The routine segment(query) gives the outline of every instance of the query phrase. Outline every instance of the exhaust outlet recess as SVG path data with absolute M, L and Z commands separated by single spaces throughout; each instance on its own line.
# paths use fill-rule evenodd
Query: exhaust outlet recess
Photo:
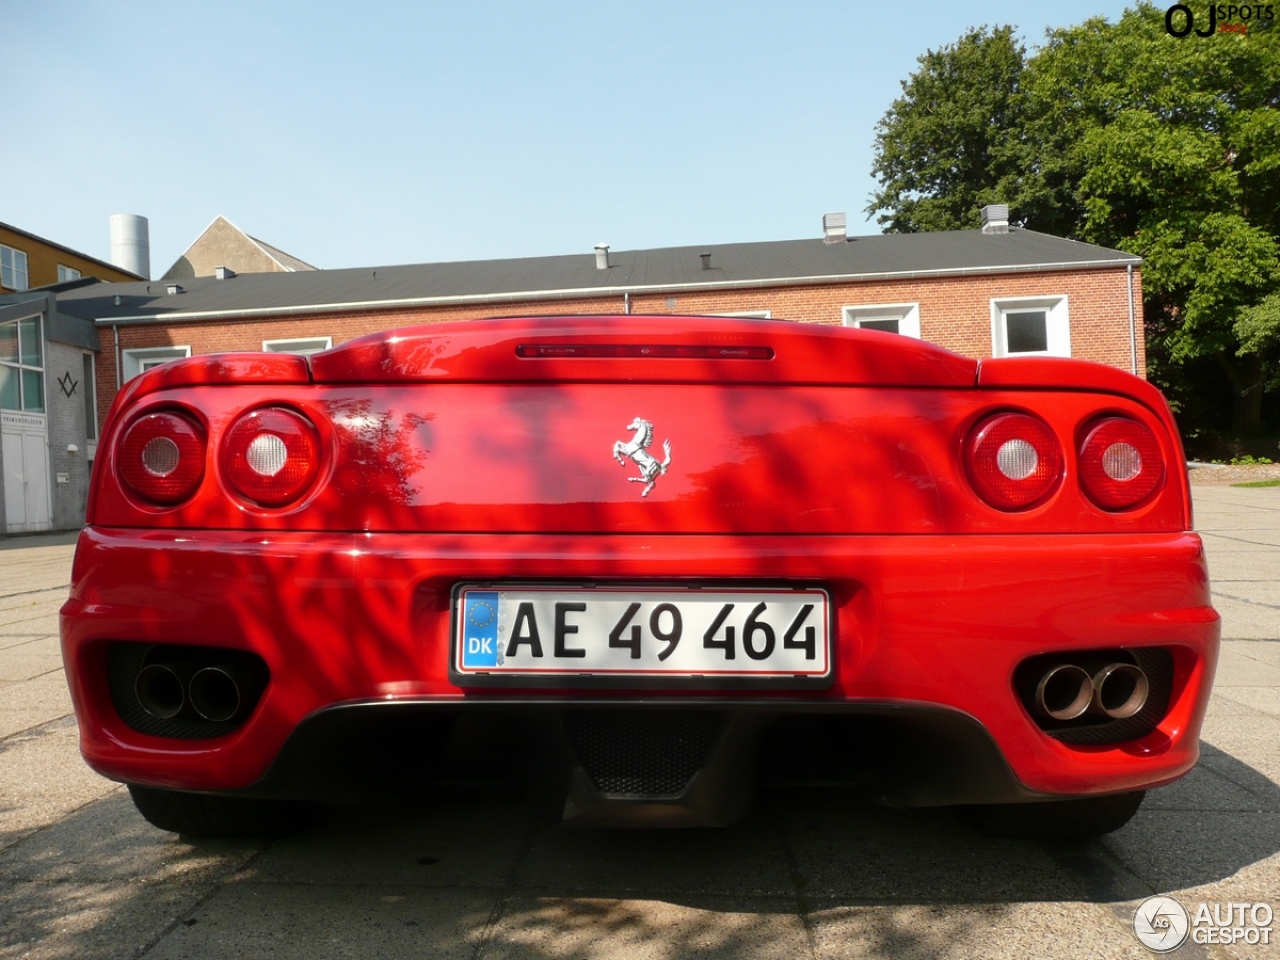
M 1114 663 L 1100 669 L 1094 676 L 1092 682 L 1093 690 L 1092 709 L 1112 719 L 1127 719 L 1141 711 L 1147 702 L 1150 686 L 1145 672 L 1135 665 L 1126 663 Z
M 143 708 L 150 714 L 159 719 L 170 719 L 176 716 L 182 711 L 185 701 L 183 685 L 176 672 L 168 666 L 160 664 L 153 664 L 143 668 L 138 674 L 135 686 L 136 695 Z
M 240 688 L 231 670 L 224 666 L 210 666 L 199 670 L 192 676 L 189 686 L 189 694 L 192 707 L 201 718 L 214 722 L 223 722 L 234 718 L 240 710 L 242 699 Z
M 1046 672 L 1037 685 L 1034 701 L 1037 710 L 1047 717 L 1061 721 L 1076 719 L 1086 712 L 1095 698 L 1094 678 L 1084 669 L 1072 664 L 1059 664 Z

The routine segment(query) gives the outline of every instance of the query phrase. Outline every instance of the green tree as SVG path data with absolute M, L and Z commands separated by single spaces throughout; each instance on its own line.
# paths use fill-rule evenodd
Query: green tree
M 952 207 L 951 219 L 926 221 L 912 213 L 935 199 L 933 181 L 886 176 L 885 147 L 901 132 L 910 140 L 921 125 L 922 102 L 913 95 L 919 77 L 948 75 L 973 62 L 958 51 L 976 38 L 990 44 L 1009 29 L 971 32 L 952 47 L 928 54 L 878 128 L 876 172 L 882 186 L 870 208 L 890 231 L 976 226 L 980 196 L 1010 202 L 1015 218 L 1029 228 L 1118 248 L 1144 256 L 1144 317 L 1148 332 L 1149 376 L 1174 395 L 1188 396 L 1187 364 L 1211 357 L 1232 387 L 1234 432 L 1246 435 L 1260 430 L 1264 386 L 1280 386 L 1275 361 L 1280 349 L 1280 32 L 1273 21 L 1251 21 L 1246 32 L 1174 38 L 1165 29 L 1165 12 L 1143 2 L 1112 24 L 1100 18 L 1048 33 L 1046 41 L 1012 77 L 1000 73 L 994 84 L 1009 93 L 1009 103 L 988 118 L 990 140 L 1000 142 L 999 161 L 968 181 L 967 208 Z M 950 84 L 951 93 L 966 103 L 972 81 Z M 968 115 L 954 135 L 965 136 L 974 121 Z M 1199 10 L 1198 24 L 1208 23 L 1207 8 Z M 964 113 L 928 108 L 931 115 Z
M 987 203 L 1007 201 L 1019 178 L 1018 145 L 1009 141 L 1008 132 L 1023 128 L 1018 85 L 1025 68 L 1025 48 L 1015 41 L 1012 26 L 972 30 L 953 45 L 920 56 L 921 69 L 902 85 L 904 92 L 877 126 L 873 171 L 881 185 L 868 212 L 881 211 L 878 221 L 888 232 L 912 232 L 957 229 L 978 225 L 979 209 Z

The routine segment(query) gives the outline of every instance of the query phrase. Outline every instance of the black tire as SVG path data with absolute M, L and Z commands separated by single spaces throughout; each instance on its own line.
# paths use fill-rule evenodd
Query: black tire
M 161 829 L 193 837 L 214 838 L 259 838 L 280 836 L 304 830 L 314 822 L 316 812 L 313 805 L 290 801 L 231 797 L 191 793 L 129 783 L 128 788 L 136 808 L 148 822 Z
M 962 818 L 981 832 L 995 837 L 1051 840 L 1085 839 L 1110 833 L 1124 826 L 1136 813 L 1144 798 L 1145 790 L 1130 793 L 1055 801 L 983 805 L 958 808 Z

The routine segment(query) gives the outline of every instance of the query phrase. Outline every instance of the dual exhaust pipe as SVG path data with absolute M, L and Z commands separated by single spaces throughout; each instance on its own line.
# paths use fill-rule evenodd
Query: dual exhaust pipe
M 1052 667 L 1039 679 L 1034 696 L 1035 709 L 1042 715 L 1056 721 L 1068 721 L 1076 719 L 1088 712 L 1114 720 L 1126 719 L 1139 713 L 1147 703 L 1150 687 L 1146 673 L 1134 664 L 1122 662 L 1097 665 L 1092 671 L 1081 665 L 1064 663 Z
M 135 690 L 142 707 L 153 717 L 166 720 L 193 714 L 203 720 L 220 723 L 242 718 L 252 709 L 263 686 L 264 676 L 249 663 L 220 662 L 204 665 L 180 660 L 145 665 L 136 677 Z

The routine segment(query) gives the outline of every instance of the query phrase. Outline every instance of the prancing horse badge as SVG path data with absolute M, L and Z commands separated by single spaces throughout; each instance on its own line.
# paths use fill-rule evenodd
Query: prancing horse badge
M 660 462 L 647 451 L 653 442 L 654 432 L 652 423 L 637 416 L 625 429 L 636 431 L 630 442 L 616 441 L 613 446 L 613 456 L 624 468 L 628 458 L 635 463 L 641 473 L 641 477 L 628 477 L 629 482 L 646 483 L 641 496 L 646 497 L 654 487 L 658 477 L 666 473 L 671 462 L 671 443 L 669 439 L 663 441 L 664 460 Z

